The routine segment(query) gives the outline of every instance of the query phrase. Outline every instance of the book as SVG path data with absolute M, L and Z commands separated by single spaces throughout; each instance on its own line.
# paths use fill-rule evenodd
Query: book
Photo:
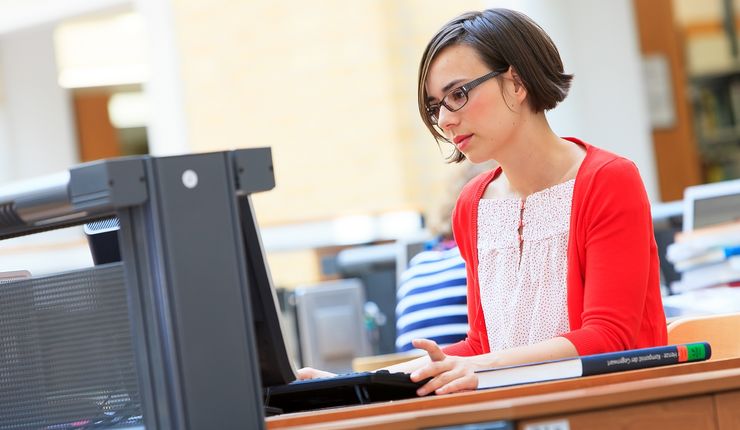
M 740 245 L 736 246 L 732 246 L 715 249 L 711 249 L 702 254 L 675 262 L 674 269 L 678 272 L 682 272 L 709 265 L 722 262 L 734 256 L 740 256 Z
M 662 298 L 665 313 L 668 318 L 687 316 L 693 316 L 729 313 L 740 313 L 740 285 L 737 287 L 723 286 L 694 290 L 668 296 Z
M 676 264 L 680 261 L 699 256 L 710 250 L 718 248 L 734 247 L 740 245 L 740 222 L 732 222 L 714 226 L 706 227 L 690 232 L 678 232 L 675 237 L 675 242 L 669 245 L 666 251 L 666 259 L 672 263 Z
M 723 235 L 735 233 L 740 231 L 740 220 L 735 221 L 730 221 L 702 227 L 689 231 L 679 231 L 675 233 L 675 242 L 680 243 L 697 239 L 710 238 L 714 239 L 722 236 Z
M 708 360 L 711 356 L 711 346 L 706 342 L 672 345 L 614 352 L 532 363 L 481 370 L 476 372 L 478 379 L 478 389 L 483 389 L 572 378 L 631 370 L 655 367 L 681 363 Z
M 683 272 L 680 281 L 675 281 L 670 285 L 673 292 L 683 292 L 696 289 L 705 288 L 728 284 L 740 280 L 740 255 L 737 256 L 733 256 L 722 262 L 706 266 L 696 268 Z

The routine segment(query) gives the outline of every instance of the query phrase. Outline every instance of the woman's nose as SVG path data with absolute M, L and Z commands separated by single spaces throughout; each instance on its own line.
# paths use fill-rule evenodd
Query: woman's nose
M 448 110 L 445 106 L 440 106 L 437 124 L 444 132 L 448 132 L 450 127 L 456 125 L 458 121 L 458 117 L 456 112 L 452 112 Z

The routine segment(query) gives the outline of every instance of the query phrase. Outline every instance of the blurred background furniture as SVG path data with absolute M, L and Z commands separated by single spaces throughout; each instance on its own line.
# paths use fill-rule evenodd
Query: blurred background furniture
M 364 356 L 372 353 L 368 336 L 364 326 L 364 316 L 365 296 L 361 281 L 357 279 L 344 279 L 299 287 L 295 291 L 295 308 L 302 366 L 307 366 L 338 373 L 344 373 L 351 370 L 352 359 L 357 356 Z
M 708 341 L 712 349 L 712 360 L 740 357 L 740 312 L 732 314 L 710 315 L 704 316 L 680 318 L 668 324 L 668 344 L 675 344 Z

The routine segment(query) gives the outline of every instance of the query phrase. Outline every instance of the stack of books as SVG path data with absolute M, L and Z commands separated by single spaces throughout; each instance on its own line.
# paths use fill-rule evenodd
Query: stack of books
M 690 232 L 676 234 L 675 243 L 669 245 L 666 255 L 667 260 L 673 263 L 675 270 L 681 274 L 681 279 L 671 284 L 671 292 L 678 293 L 705 288 L 723 286 L 740 286 L 740 222 L 736 221 L 695 230 Z

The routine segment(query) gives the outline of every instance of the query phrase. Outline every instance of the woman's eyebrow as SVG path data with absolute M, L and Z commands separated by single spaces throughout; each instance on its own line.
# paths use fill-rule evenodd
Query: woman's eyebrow
M 448 83 L 441 89 L 441 94 L 446 95 L 449 90 L 459 83 L 465 81 L 465 79 L 456 79 Z M 428 103 L 438 99 L 432 96 L 427 96 L 426 101 Z
M 459 83 L 465 81 L 465 79 L 457 79 L 450 82 L 441 89 L 442 93 L 445 94 L 452 88 Z

